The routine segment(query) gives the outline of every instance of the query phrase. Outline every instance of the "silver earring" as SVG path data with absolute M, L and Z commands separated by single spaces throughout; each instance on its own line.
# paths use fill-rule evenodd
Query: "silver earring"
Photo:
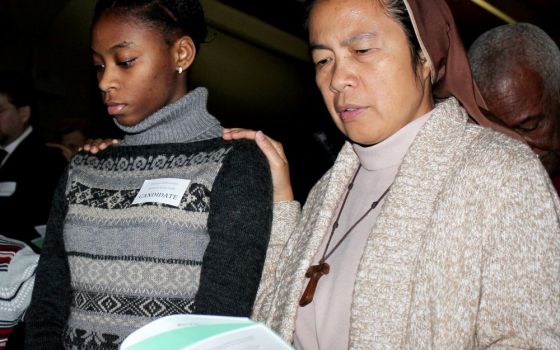
M 182 74 L 183 70 L 183 67 L 179 67 L 181 66 L 177 67 L 177 69 L 176 69 L 179 75 Z

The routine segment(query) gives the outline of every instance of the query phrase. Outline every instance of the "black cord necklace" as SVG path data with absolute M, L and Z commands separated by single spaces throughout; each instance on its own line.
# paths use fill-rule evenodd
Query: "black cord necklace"
M 391 184 L 377 200 L 372 203 L 372 204 L 360 218 L 356 220 L 332 249 L 328 251 L 329 246 L 331 242 L 335 231 L 338 227 L 340 217 L 345 205 L 350 192 L 353 187 L 356 178 L 362 166 L 359 166 L 350 183 L 338 214 L 333 226 L 323 254 L 317 265 L 311 265 L 306 272 L 305 277 L 310 279 L 298 304 L 303 307 L 309 304 L 313 299 L 319 279 L 330 272 L 330 266 L 326 261 L 349 235 L 356 226 L 375 208 L 388 192 L 391 186 Z

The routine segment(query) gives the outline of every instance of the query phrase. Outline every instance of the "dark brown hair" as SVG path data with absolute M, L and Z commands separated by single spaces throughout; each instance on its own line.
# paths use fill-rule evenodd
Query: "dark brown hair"
M 133 17 L 146 24 L 160 31 L 168 44 L 171 44 L 174 40 L 183 35 L 189 36 L 193 41 L 198 52 L 200 44 L 204 42 L 207 34 L 207 30 L 202 7 L 198 0 L 99 0 L 96 5 L 92 25 L 94 25 L 103 14 L 109 12 L 119 15 Z

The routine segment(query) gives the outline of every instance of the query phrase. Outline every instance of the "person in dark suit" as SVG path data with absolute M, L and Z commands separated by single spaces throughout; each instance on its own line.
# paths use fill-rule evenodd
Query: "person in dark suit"
M 20 77 L 10 74 L 0 74 L 0 234 L 29 243 L 35 238 L 40 237 L 36 227 L 47 223 L 52 198 L 59 178 L 68 163 L 59 150 L 48 147 L 31 125 L 32 107 L 32 97 L 30 84 Z

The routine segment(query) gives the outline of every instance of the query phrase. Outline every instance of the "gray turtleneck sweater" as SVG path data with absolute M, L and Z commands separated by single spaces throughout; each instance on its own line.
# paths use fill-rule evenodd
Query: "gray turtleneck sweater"
M 28 312 L 26 349 L 116 349 L 128 334 L 154 319 L 171 314 L 192 313 L 249 316 L 259 283 L 269 238 L 272 215 L 272 193 L 270 173 L 264 156 L 251 141 L 222 141 L 220 123 L 206 111 L 207 91 L 202 88 L 198 88 L 132 127 L 119 126 L 126 134 L 122 143 L 96 155 L 80 153 L 72 161 L 54 200 L 30 308 Z M 174 184 L 177 180 L 187 188 Z

